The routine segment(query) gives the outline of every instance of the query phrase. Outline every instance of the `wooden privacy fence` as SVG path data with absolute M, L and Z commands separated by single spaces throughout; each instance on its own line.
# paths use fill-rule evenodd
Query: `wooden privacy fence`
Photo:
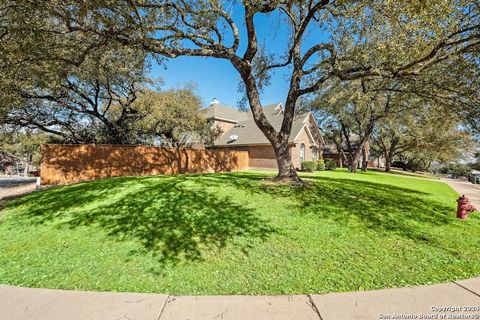
M 109 177 L 124 176 L 134 176 L 189 173 L 230 172 L 248 168 L 249 157 L 247 151 L 204 150 L 175 148 L 162 148 L 147 146 L 101 145 L 58 145 L 48 144 L 41 146 L 41 154 L 42 160 L 40 173 L 42 184 L 52 185 L 61 184 L 66 184 Z

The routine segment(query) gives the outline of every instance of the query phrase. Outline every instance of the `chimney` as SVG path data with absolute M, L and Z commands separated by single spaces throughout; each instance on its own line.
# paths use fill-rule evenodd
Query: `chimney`
M 211 105 L 219 104 L 219 100 L 216 99 L 216 98 L 212 98 L 214 99 L 210 102 L 210 106 Z

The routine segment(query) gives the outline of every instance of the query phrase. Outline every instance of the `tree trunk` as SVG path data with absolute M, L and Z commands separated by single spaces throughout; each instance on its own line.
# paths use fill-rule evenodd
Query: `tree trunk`
M 387 172 L 391 172 L 391 164 L 392 160 L 386 155 L 385 156 L 385 171 Z
M 272 145 L 275 153 L 278 166 L 278 175 L 272 180 L 277 181 L 303 183 L 303 181 L 299 178 L 293 165 L 288 146 L 288 142 L 295 114 L 295 105 L 299 96 L 298 93 L 300 86 L 300 77 L 301 71 L 297 70 L 292 77 L 289 92 L 285 103 L 282 124 L 279 131 L 273 127 L 264 114 L 255 77 L 253 75 L 251 60 L 247 62 L 244 60 L 235 59 L 230 61 L 239 72 L 245 85 L 248 100 L 253 117 L 255 123 Z M 299 45 L 293 50 L 299 52 L 300 48 Z M 252 51 L 253 53 L 252 58 L 256 52 Z
M 359 145 L 357 147 L 354 152 L 354 153 L 351 157 L 351 161 L 350 166 L 349 168 L 351 172 L 356 172 L 357 166 L 359 160 L 362 155 L 365 145 L 368 144 L 368 140 L 373 129 L 373 125 L 371 125 L 369 129 L 365 132 L 365 134 L 360 141 Z
M 28 176 L 29 168 L 29 164 L 27 161 L 24 165 L 24 174 L 22 174 L 26 177 Z
M 343 168 L 343 162 L 344 154 L 343 150 L 340 150 L 339 153 L 339 168 Z
M 366 153 L 363 149 L 362 154 L 362 162 L 361 171 L 363 172 L 367 172 L 368 163 L 367 162 Z
M 427 161 L 425 169 L 428 170 L 430 170 L 432 162 L 430 159 L 429 161 Z
M 290 182 L 301 183 L 303 182 L 298 176 L 295 168 L 292 161 L 288 146 L 288 139 L 287 141 L 279 142 L 275 143 L 273 146 L 276 156 L 278 167 L 278 173 L 274 180 L 275 181 Z
M 357 169 L 358 165 L 358 162 L 361 156 L 363 147 L 360 147 L 359 145 L 359 147 L 355 149 L 355 151 L 351 157 L 349 167 L 349 171 L 355 173 Z
M 363 172 L 367 172 L 368 164 L 368 147 L 365 143 L 362 149 L 362 167 L 361 169 Z
M 385 147 L 382 151 L 385 158 L 385 172 L 391 172 L 391 166 L 393 159 L 393 157 L 391 151 L 391 147 L 390 150 Z
M 361 138 L 362 137 L 352 157 L 350 165 L 350 171 L 352 172 L 356 172 L 357 166 L 357 164 L 365 148 L 369 148 L 369 144 L 368 141 L 372 132 L 374 128 L 375 123 L 375 119 L 371 119 L 369 124 L 365 130 L 363 137 L 360 133 Z M 368 150 L 366 150 L 367 157 L 368 159 Z
M 399 142 L 399 137 L 395 137 L 391 139 L 390 147 L 387 147 L 384 143 L 383 147 L 383 151 L 385 158 L 385 171 L 387 172 L 391 172 L 391 165 L 393 161 L 393 159 L 396 154 L 396 148 Z
M 357 169 L 359 160 L 362 155 L 365 143 L 367 139 L 367 137 L 363 137 L 359 144 L 355 150 L 353 154 L 350 158 L 349 171 L 354 173 Z

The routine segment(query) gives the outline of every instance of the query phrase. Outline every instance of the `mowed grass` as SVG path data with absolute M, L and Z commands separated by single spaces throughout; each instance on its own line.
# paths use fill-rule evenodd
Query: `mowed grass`
M 264 180 L 274 172 L 247 172 L 222 174 L 146 177 L 124 177 L 77 184 L 38 192 L 9 202 L 0 214 L 0 283 L 23 286 L 86 290 L 155 292 L 175 294 L 293 294 L 374 289 L 436 283 L 480 275 L 480 214 L 474 213 L 467 222 L 455 219 L 456 193 L 440 181 L 375 172 L 353 174 L 340 170 L 302 175 L 308 186 L 275 185 Z

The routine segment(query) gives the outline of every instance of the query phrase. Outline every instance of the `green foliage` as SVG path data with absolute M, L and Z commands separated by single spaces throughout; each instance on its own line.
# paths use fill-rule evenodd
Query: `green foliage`
M 126 46 L 115 41 L 108 41 L 101 36 L 84 32 L 72 32 L 65 23 L 46 8 L 78 12 L 76 18 L 89 16 L 88 10 L 100 4 L 94 1 L 89 2 L 89 9 L 76 2 L 50 2 L 45 6 L 34 3 L 17 3 L 7 1 L 0 5 L 1 20 L 0 25 L 0 67 L 2 71 L 0 78 L 0 96 L 2 103 L 0 110 L 0 122 L 19 127 L 37 128 L 57 136 L 57 141 L 73 143 L 153 144 L 180 145 L 196 142 L 213 141 L 212 134 L 201 112 L 202 103 L 192 86 L 174 90 L 161 91 L 154 88 L 156 84 L 148 77 L 151 62 L 145 51 L 137 46 Z M 127 11 L 131 9 L 130 4 L 118 2 L 114 8 Z M 89 22 L 100 22 L 92 16 L 88 17 Z
M 172 294 L 297 294 L 363 290 L 446 282 L 480 275 L 480 253 L 478 249 L 478 235 L 480 231 L 480 216 L 475 213 L 465 222 L 455 218 L 455 199 L 459 196 L 445 184 L 435 180 L 373 172 L 352 175 L 342 169 L 318 173 L 301 173 L 301 178 L 308 182 L 307 186 L 274 185 L 265 183 L 264 179 L 272 176 L 272 172 L 250 172 L 223 174 L 145 177 L 127 177 L 101 180 L 45 190 L 11 201 L 0 214 L 0 283 L 21 286 L 103 291 L 157 292 Z M 384 266 L 396 266 L 394 273 Z
M 384 156 L 387 162 L 392 162 L 395 158 L 403 161 L 406 168 L 413 171 L 428 170 L 432 162 L 448 162 L 461 160 L 467 158 L 474 145 L 470 132 L 463 127 L 459 118 L 451 111 L 443 110 L 421 99 L 412 99 L 412 103 L 416 104 L 416 112 L 398 114 L 393 117 L 387 117 L 380 121 L 373 133 L 373 139 L 376 147 Z
M 180 89 L 174 89 L 161 92 L 146 90 L 131 106 L 141 115 L 141 119 L 131 124 L 130 131 L 133 135 L 143 143 L 152 144 L 160 144 L 166 146 L 188 146 L 194 144 L 213 144 L 214 139 L 217 137 L 218 132 L 210 127 L 206 120 L 202 110 L 202 101 L 195 92 L 193 87 L 187 87 Z M 117 113 L 122 110 L 116 110 Z
M 312 172 L 317 169 L 317 163 L 314 161 L 303 161 L 301 164 L 301 170 L 304 171 L 308 172 Z
M 128 129 L 132 123 L 139 120 L 141 116 L 131 105 L 149 83 L 147 76 L 148 69 L 142 53 L 137 50 L 121 46 L 112 46 L 98 48 L 82 58 L 81 65 L 63 61 L 44 62 L 32 72 L 30 64 L 21 64 L 18 73 L 22 74 L 21 81 L 11 81 L 7 78 L 0 79 L 0 88 L 4 88 L 7 101 L 13 101 L 4 119 L 5 123 L 19 127 L 36 128 L 56 135 L 65 142 L 72 143 L 115 143 L 120 144 L 131 143 L 133 135 Z M 112 110 L 116 108 L 122 111 L 115 114 Z M 41 45 L 37 50 L 42 50 Z
M 382 2 L 374 2 L 369 6 L 360 8 L 356 16 L 341 21 L 333 35 L 347 65 L 378 65 L 379 77 L 361 77 L 328 82 L 318 93 L 319 97 L 311 106 L 336 120 L 334 125 L 327 123 L 327 140 L 338 147 L 345 146 L 351 134 L 360 137 L 370 137 L 372 132 L 378 148 L 382 149 L 388 163 L 401 154 L 407 156 L 410 168 L 427 169 L 432 161 L 452 161 L 467 156 L 458 146 L 468 144 L 470 133 L 465 128 L 478 128 L 479 119 L 480 83 L 479 51 L 478 43 L 459 48 L 444 47 L 441 39 L 470 34 L 463 23 L 475 25 L 476 30 L 480 24 L 477 5 L 472 7 L 471 15 L 466 13 L 465 8 L 472 6 L 472 1 L 430 3 L 420 10 L 404 8 L 402 4 L 391 1 L 386 5 Z M 380 76 L 382 67 L 393 70 L 401 65 L 399 71 L 391 78 Z M 478 31 L 468 36 L 480 38 Z M 434 8 L 441 11 L 432 15 Z
M 57 134 L 76 142 L 134 143 L 135 132 L 129 131 L 140 115 L 130 107 L 142 82 L 129 76 L 136 75 L 135 57 L 139 57 L 142 72 L 152 55 L 157 59 L 190 56 L 223 59 L 231 63 L 242 80 L 241 89 L 246 93 L 256 123 L 271 142 L 276 139 L 278 161 L 285 161 L 288 139 L 297 105 L 310 94 L 327 92 L 330 88 L 339 89 L 331 96 L 339 98 L 334 102 L 321 98 L 335 110 L 342 110 L 342 117 L 351 132 L 357 134 L 361 142 L 356 149 L 352 161 L 352 170 L 378 119 L 393 113 L 390 100 L 407 101 L 410 106 L 417 105 L 402 96 L 406 93 L 426 98 L 443 108 L 453 107 L 471 127 L 478 126 L 479 86 L 478 60 L 479 44 L 479 7 L 475 0 L 445 1 L 246 1 L 233 3 L 241 14 L 232 14 L 232 1 L 187 0 L 183 1 L 75 1 L 22 1 L 4 0 L 0 6 L 0 100 L 2 104 L 0 116 L 20 109 L 16 124 L 41 127 L 46 123 L 68 127 Z M 269 125 L 260 105 L 262 90 L 270 84 L 270 77 L 276 69 L 284 67 L 289 85 L 283 123 L 279 130 Z M 255 20 L 262 15 L 287 33 L 281 46 L 260 36 Z M 112 119 L 105 115 L 111 103 L 94 103 L 92 108 L 71 101 L 106 99 L 113 96 L 122 109 L 118 118 Z M 170 129 L 162 134 L 161 141 L 177 141 L 183 130 L 166 126 Z M 328 41 L 304 41 L 313 33 L 323 35 Z M 295 171 L 291 170 L 279 176 L 296 179 Z M 40 110 L 36 103 L 45 96 L 49 97 Z M 89 117 L 95 118 L 86 126 L 82 126 Z M 99 59 L 105 52 L 109 53 L 106 59 Z M 422 154 L 414 156 L 428 162 Z M 291 167 L 291 162 L 279 167 Z M 102 77 L 106 70 L 109 77 Z M 78 109 L 85 113 L 78 116 Z M 68 83 L 73 78 L 73 87 Z
M 335 161 L 334 161 L 330 159 L 326 159 L 325 162 L 325 169 L 328 170 L 334 170 L 336 169 L 336 165 Z
M 46 7 L 32 1 L 20 2 L 5 0 L 0 5 L 0 28 L 2 36 L 0 40 L 0 68 L 2 72 L 0 79 L 0 96 L 5 117 L 0 120 L 19 127 L 37 128 L 59 136 L 65 142 L 120 142 L 123 138 L 122 128 L 124 123 L 135 117 L 129 110 L 128 106 L 146 79 L 145 74 L 147 66 L 145 53 L 137 48 L 129 48 L 112 42 L 107 44 L 100 36 L 70 30 L 50 13 Z M 115 103 L 125 105 L 124 117 L 108 121 L 107 116 L 110 106 Z M 72 3 L 54 1 L 48 4 L 57 7 L 68 6 L 72 11 L 78 8 Z
M 448 163 L 442 167 L 437 171 L 441 174 L 453 175 L 452 176 L 453 178 L 464 177 L 468 176 L 471 170 L 471 167 L 465 164 L 457 163 Z
M 317 160 L 316 166 L 316 170 L 321 171 L 325 171 L 326 167 L 325 162 L 323 159 L 319 159 L 321 160 Z
M 478 153 L 475 153 L 475 158 L 474 162 L 470 164 L 470 165 L 472 169 L 479 170 L 480 172 L 480 152 L 476 152 Z
M 39 167 L 40 163 L 40 148 L 41 144 L 47 143 L 49 139 L 48 135 L 42 132 L 25 129 L 21 131 L 13 131 L 4 127 L 0 126 L 0 170 L 2 170 L 3 165 L 11 165 L 10 161 L 5 161 L 8 163 L 3 163 L 1 154 L 6 154 L 10 156 L 13 156 L 24 166 L 26 171 L 28 171 L 28 166 L 34 165 Z M 29 172 L 25 172 L 26 175 Z

